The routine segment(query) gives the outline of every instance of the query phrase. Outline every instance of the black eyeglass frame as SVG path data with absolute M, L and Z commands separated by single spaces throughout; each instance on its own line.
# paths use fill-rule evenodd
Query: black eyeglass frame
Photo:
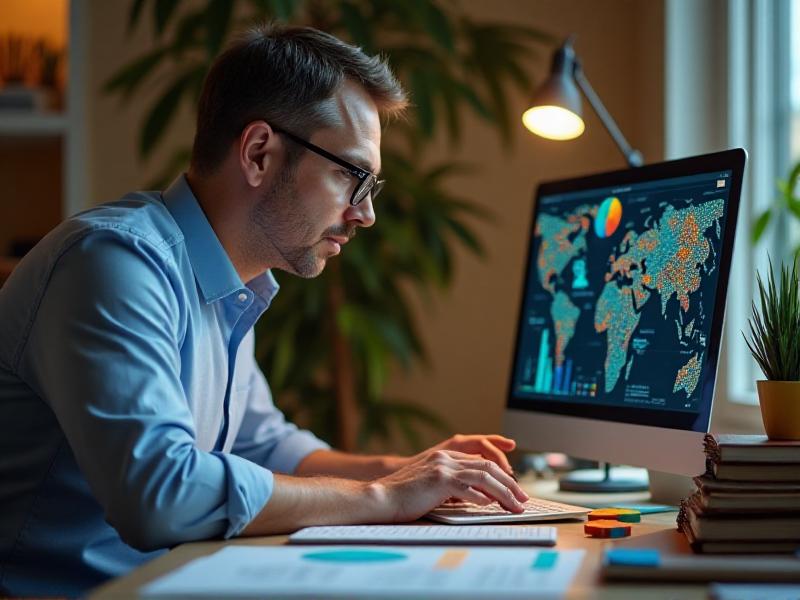
M 272 127 L 274 132 L 284 135 L 300 145 L 346 169 L 358 182 L 353 191 L 349 201 L 350 206 L 356 206 L 371 193 L 372 200 L 378 196 L 385 183 L 385 179 L 379 179 L 371 172 L 349 162 L 310 142 L 286 130 L 276 127 Z

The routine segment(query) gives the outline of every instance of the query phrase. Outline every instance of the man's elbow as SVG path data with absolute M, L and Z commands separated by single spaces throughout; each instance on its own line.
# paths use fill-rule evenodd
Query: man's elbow
M 130 513 L 125 518 L 111 523 L 125 543 L 138 551 L 147 552 L 170 548 L 181 543 L 221 537 L 220 524 L 207 524 L 195 522 L 187 522 L 187 512 L 179 507 L 164 508 L 166 507 L 144 509 Z

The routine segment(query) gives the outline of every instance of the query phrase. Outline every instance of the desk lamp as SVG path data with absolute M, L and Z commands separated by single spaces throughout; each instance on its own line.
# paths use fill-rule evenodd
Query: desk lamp
M 522 120 L 527 129 L 544 138 L 556 140 L 566 140 L 573 139 L 581 135 L 585 128 L 582 113 L 580 89 L 623 154 L 630 168 L 641 166 L 643 161 L 641 153 L 630 145 L 588 81 L 572 46 L 573 36 L 569 36 L 561 47 L 557 49 L 553 57 L 550 76 L 537 90 L 531 102 L 531 106 L 523 113 Z

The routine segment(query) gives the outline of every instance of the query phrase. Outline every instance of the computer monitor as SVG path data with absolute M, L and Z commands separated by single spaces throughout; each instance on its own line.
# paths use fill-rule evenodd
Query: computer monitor
M 696 476 L 705 469 L 701 442 L 710 420 L 733 245 L 746 153 L 741 148 L 729 151 L 540 185 L 536 194 L 503 431 L 527 450 L 562 452 L 581 458 L 645 467 L 667 473 Z

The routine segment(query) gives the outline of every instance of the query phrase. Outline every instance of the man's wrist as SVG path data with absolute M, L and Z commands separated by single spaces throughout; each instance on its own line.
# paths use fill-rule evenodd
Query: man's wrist
M 368 517 L 369 521 L 377 523 L 386 523 L 393 522 L 395 513 L 391 500 L 390 494 L 385 484 L 380 481 L 364 482 L 363 497 L 368 508 Z
M 409 458 L 398 456 L 390 456 L 389 455 L 381 457 L 380 467 L 383 472 L 383 475 L 388 475 L 397 471 L 407 464 Z

